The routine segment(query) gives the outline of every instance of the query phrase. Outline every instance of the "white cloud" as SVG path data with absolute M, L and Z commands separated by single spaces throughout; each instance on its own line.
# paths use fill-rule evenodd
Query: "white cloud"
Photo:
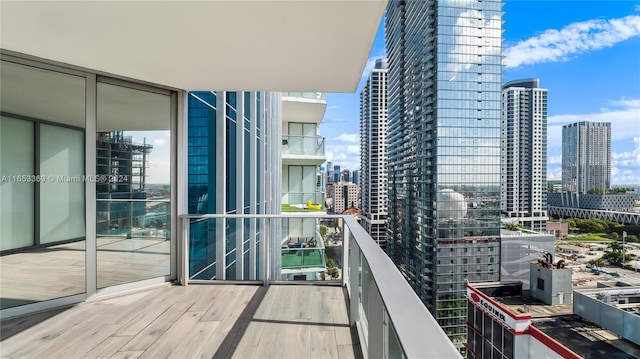
M 149 161 L 149 165 L 146 172 L 147 176 L 147 182 L 155 184 L 170 184 L 170 160 L 166 159 L 159 159 L 153 160 L 153 159 Z
M 617 43 L 636 36 L 640 36 L 640 16 L 630 15 L 622 18 L 605 20 L 597 19 L 569 24 L 560 30 L 550 29 L 534 37 L 521 41 L 505 50 L 506 62 L 506 67 L 515 67 L 540 63 L 566 61 L 572 56 L 590 51 L 612 46 Z
M 562 156 L 560 155 L 556 156 L 548 156 L 547 163 L 551 165 L 556 164 L 561 164 L 562 162 Z
M 327 111 L 337 109 L 341 108 L 339 107 L 341 106 L 334 105 L 330 106 L 329 105 L 326 109 Z
M 621 167 L 640 168 L 640 136 L 633 138 L 634 146 L 631 151 L 617 152 L 612 152 L 612 166 Z
M 155 139 L 153 142 L 154 146 L 161 146 L 165 145 L 166 141 L 162 139 Z
M 355 170 L 360 168 L 360 151 L 359 146 L 353 145 L 343 146 L 345 145 L 329 145 L 326 149 L 325 153 L 327 157 L 327 161 L 331 162 L 335 165 L 340 165 L 344 169 Z
M 554 167 L 549 167 L 547 170 L 547 178 L 549 179 L 558 178 L 556 179 L 562 178 L 562 167 L 560 166 L 552 166 Z
M 335 140 L 350 143 L 358 143 L 360 139 L 358 133 L 346 134 L 348 133 L 343 133 L 338 136 L 332 139 Z

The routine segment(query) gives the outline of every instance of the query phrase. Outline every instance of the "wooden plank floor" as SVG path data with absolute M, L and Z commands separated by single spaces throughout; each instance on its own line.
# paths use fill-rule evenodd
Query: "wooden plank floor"
M 76 242 L 48 247 L 2 256 L 0 263 L 0 307 L 4 308 L 83 293 L 85 292 L 85 241 Z M 121 237 L 98 237 L 97 242 L 97 267 L 98 273 L 97 282 L 99 288 L 167 275 L 169 274 L 170 255 L 169 241 L 145 238 L 126 239 Z
M 240 285 L 193 285 L 185 287 L 167 286 L 114 298 L 79 304 L 71 308 L 6 320 L 1 323 L 0 357 L 5 358 L 315 358 L 360 358 L 360 348 L 352 339 L 343 288 L 334 286 L 274 285 L 267 287 Z

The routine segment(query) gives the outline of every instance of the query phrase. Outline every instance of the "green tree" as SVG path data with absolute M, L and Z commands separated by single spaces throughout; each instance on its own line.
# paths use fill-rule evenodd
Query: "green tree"
M 626 241 L 629 242 L 635 243 L 639 242 L 639 240 L 637 236 L 635 235 L 627 235 L 626 237 Z
M 630 254 L 622 254 L 624 253 L 623 249 L 623 245 L 618 241 L 614 241 L 609 244 L 610 251 L 606 253 L 602 256 L 603 259 L 613 264 L 620 265 L 624 265 L 624 263 L 630 261 L 632 258 Z
M 523 228 L 523 226 L 519 223 L 505 223 L 504 225 L 505 229 L 512 231 L 517 231 Z
M 588 264 L 596 268 L 600 268 L 604 267 L 605 263 L 605 259 L 601 257 L 601 258 L 594 259 L 589 261 Z
M 327 274 L 333 279 L 337 279 L 339 276 L 339 271 L 337 267 L 330 267 L 329 269 L 328 267 Z
M 323 240 L 326 240 L 327 232 L 328 234 L 329 227 L 328 227 L 324 225 L 320 225 L 319 230 L 319 232 Z

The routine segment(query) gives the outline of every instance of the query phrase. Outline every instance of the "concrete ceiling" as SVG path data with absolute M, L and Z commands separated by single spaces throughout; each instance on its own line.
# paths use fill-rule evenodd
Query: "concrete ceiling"
M 118 76 L 186 90 L 248 90 L 288 91 L 352 92 L 356 90 L 387 1 L 365 0 L 335 1 L 327 0 L 257 1 L 37 1 L 1 1 L 0 6 L 0 46 L 4 49 Z

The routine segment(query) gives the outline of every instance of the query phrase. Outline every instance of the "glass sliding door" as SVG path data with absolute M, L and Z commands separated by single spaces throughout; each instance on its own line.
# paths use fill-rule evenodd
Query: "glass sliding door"
M 0 130 L 0 255 L 0 309 L 4 309 L 86 293 L 85 234 L 84 157 L 85 97 L 86 80 L 83 73 L 49 70 L 2 59 L 0 78 L 2 84 Z
M 96 199 L 97 273 L 97 287 L 101 288 L 170 275 L 171 183 L 171 98 L 170 93 L 135 85 L 108 80 L 97 83 Z

